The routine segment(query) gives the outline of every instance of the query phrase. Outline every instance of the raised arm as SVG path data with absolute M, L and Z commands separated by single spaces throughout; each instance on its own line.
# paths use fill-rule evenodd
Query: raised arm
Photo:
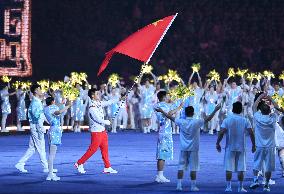
M 262 99 L 266 96 L 266 93 L 264 93 L 260 95 L 254 103 L 252 109 L 253 109 L 253 113 L 257 112 L 257 109 L 258 105 Z
M 60 115 L 61 114 L 70 108 L 72 104 L 71 102 L 67 102 L 69 103 L 62 109 L 58 111 L 56 111 L 52 114 L 56 115 Z
M 210 121 L 214 116 L 216 113 L 221 107 L 221 103 L 219 103 L 215 108 L 213 112 L 208 116 L 204 118 L 204 122 L 206 123 Z
M 203 87 L 202 82 L 202 80 L 199 74 L 199 72 L 197 72 L 198 80 L 200 89 L 201 88 Z
M 144 74 L 143 74 L 138 78 L 137 83 L 138 87 L 141 87 L 141 81 Z
M 191 81 L 195 72 L 193 71 L 190 77 L 189 76 L 188 85 L 192 84 L 191 83 Z
M 156 87 L 157 83 L 157 78 L 151 71 L 150 74 L 153 78 L 154 80 L 154 84 Z
M 177 112 L 183 108 L 184 102 L 183 100 L 181 103 L 176 109 L 169 111 L 169 113 L 168 113 L 170 116 L 175 114 Z
M 163 115 L 169 119 L 174 122 L 175 118 L 171 115 L 165 112 L 160 108 L 155 108 L 156 111 L 162 113 Z
M 228 85 L 228 78 L 226 79 L 224 79 L 223 85 L 223 89 L 225 89 Z

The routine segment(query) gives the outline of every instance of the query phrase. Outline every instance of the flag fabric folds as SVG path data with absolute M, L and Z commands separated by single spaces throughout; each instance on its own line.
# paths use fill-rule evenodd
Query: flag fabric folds
M 177 14 L 175 15 L 169 16 L 152 23 L 132 34 L 121 42 L 113 49 L 106 53 L 106 56 L 100 67 L 98 74 L 99 75 L 104 71 L 114 53 L 118 53 L 123 54 L 141 61 L 148 63 L 153 54 L 175 18 Z

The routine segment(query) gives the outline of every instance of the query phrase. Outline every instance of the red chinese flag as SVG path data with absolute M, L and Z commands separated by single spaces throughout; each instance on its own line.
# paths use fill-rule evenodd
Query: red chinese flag
M 103 71 L 104 71 L 108 64 L 112 56 L 115 52 L 123 54 L 136 59 L 144 62 L 148 62 L 157 47 L 170 26 L 174 19 L 176 15 L 172 15 L 159 20 L 151 24 L 150 24 L 134 33 L 128 37 L 120 43 L 114 48 L 108 52 L 107 51 L 106 56 L 100 67 L 98 74 L 98 75 Z

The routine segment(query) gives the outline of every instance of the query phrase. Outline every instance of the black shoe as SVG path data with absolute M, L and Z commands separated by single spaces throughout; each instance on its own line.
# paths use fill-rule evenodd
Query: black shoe
M 265 183 L 263 190 L 265 192 L 270 192 L 270 188 L 268 183 L 267 186 Z
M 260 185 L 258 181 L 258 180 L 254 182 L 250 185 L 250 189 L 255 189 L 259 187 Z

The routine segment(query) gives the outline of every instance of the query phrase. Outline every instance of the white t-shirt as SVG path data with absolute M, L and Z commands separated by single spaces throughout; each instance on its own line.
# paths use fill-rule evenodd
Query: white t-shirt
M 274 113 L 273 113 L 269 115 L 264 115 L 259 111 L 258 111 L 254 114 L 255 134 L 256 145 L 257 147 L 261 147 L 268 148 L 275 147 L 275 126 L 277 119 L 277 115 Z
M 226 136 L 226 149 L 230 151 L 238 151 L 242 152 L 245 151 L 245 137 L 246 131 L 252 127 L 249 121 L 245 118 L 240 115 L 236 114 L 230 114 L 223 122 L 221 126 L 221 128 L 223 128 L 227 129 Z
M 191 118 L 188 117 L 184 119 L 180 118 L 175 119 L 176 126 L 177 125 L 178 125 L 180 129 L 180 150 L 183 151 L 197 151 L 199 150 L 200 132 L 200 128 L 204 125 L 204 121 L 203 119 L 199 119 Z

